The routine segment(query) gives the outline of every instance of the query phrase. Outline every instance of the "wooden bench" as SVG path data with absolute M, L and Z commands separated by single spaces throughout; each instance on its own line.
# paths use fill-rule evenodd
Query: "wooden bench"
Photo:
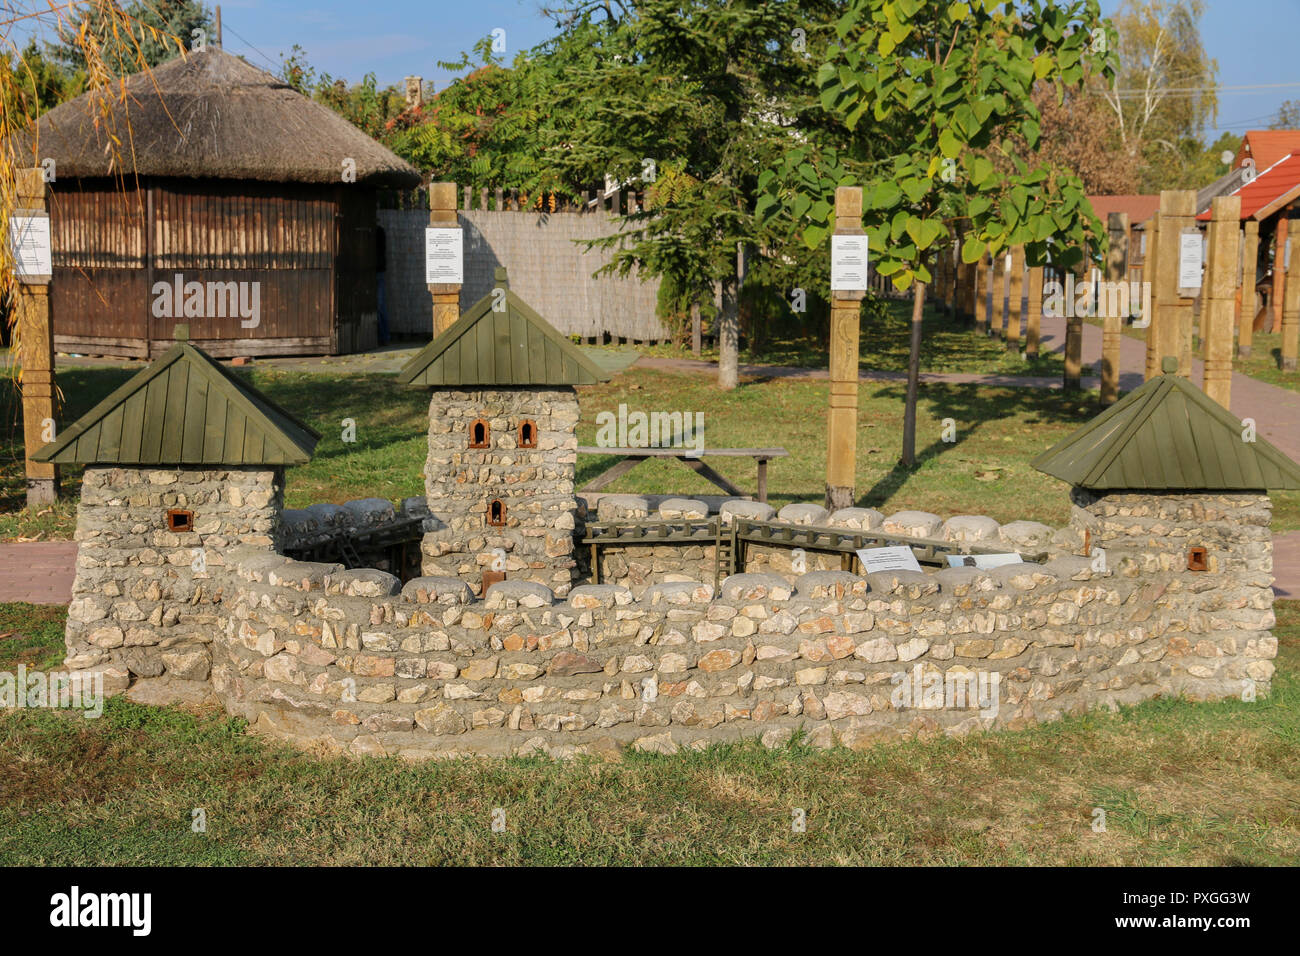
M 767 448 L 708 448 L 701 452 L 688 448 L 656 447 L 614 447 L 578 446 L 579 454 L 617 455 L 621 459 L 582 488 L 582 492 L 597 492 L 649 458 L 674 458 L 682 462 L 728 494 L 746 498 L 745 493 L 701 460 L 701 456 L 738 457 L 752 457 L 757 463 L 757 501 L 767 502 L 767 464 L 770 459 L 789 456 L 787 450 L 781 447 Z

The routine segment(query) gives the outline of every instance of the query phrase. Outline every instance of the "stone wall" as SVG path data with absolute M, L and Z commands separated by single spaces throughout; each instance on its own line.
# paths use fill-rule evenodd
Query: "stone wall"
M 495 267 L 503 265 L 509 269 L 511 288 L 565 335 L 621 337 L 643 341 L 658 341 L 669 334 L 655 316 L 659 279 L 642 282 L 636 275 L 593 278 L 593 273 L 612 259 L 612 254 L 600 249 L 587 250 L 582 241 L 614 234 L 621 220 L 604 213 L 543 213 L 474 209 L 457 213 L 464 232 L 465 281 L 461 296 L 462 313 L 493 288 Z M 431 329 L 431 301 L 424 273 L 424 230 L 428 224 L 427 210 L 379 210 L 379 223 L 387 235 L 386 305 L 391 332 L 429 337 Z
M 1071 713 L 1177 694 L 1200 698 L 1268 692 L 1276 653 L 1270 584 L 1266 500 L 1258 496 L 1184 496 L 1176 501 L 1121 496 L 1081 502 L 1060 540 L 1098 535 L 1104 559 L 1059 553 L 1045 564 L 873 574 L 864 578 L 838 571 L 805 573 L 792 584 L 776 575 L 742 574 L 725 580 L 717 593 L 705 582 L 652 584 L 638 599 L 619 585 L 581 586 L 560 602 L 542 585 L 512 580 L 495 586 L 479 601 L 460 580 L 430 577 L 401 584 L 389 575 L 255 555 L 238 558 L 226 623 L 214 651 L 213 685 L 229 709 L 269 734 L 326 750 L 422 757 L 468 753 L 595 752 L 631 747 L 668 751 L 751 735 L 776 746 L 800 729 L 814 745 L 857 747 L 892 737 L 1019 727 Z M 1209 571 L 1189 571 L 1176 539 L 1201 541 L 1216 558 Z
M 859 522 L 863 528 L 1010 544 L 1047 542 L 1046 563 L 858 575 L 835 570 L 735 574 L 714 590 L 709 578 L 652 582 L 636 593 L 617 584 L 581 585 L 563 596 L 518 574 L 477 598 L 466 579 L 434 574 L 403 584 L 387 572 L 295 561 L 273 552 L 282 476 L 266 470 L 144 470 L 89 468 L 77 535 L 82 544 L 68 631 L 69 667 L 103 669 L 113 690 L 131 680 L 205 680 L 230 712 L 247 718 L 256 730 L 323 751 L 423 756 L 544 752 L 559 756 L 633 748 L 668 751 L 753 735 L 774 746 L 801 730 L 814 745 L 859 747 L 894 737 L 1017 727 L 1085 710 L 1180 694 L 1196 699 L 1269 693 L 1273 669 L 1270 504 L 1265 495 L 1093 495 L 1076 491 L 1070 524 L 1057 532 L 1028 522 L 1000 526 L 972 515 L 943 520 L 920 512 L 819 514 L 815 505 L 788 506 L 784 520 Z M 196 531 L 181 535 L 164 530 L 166 507 L 193 507 Z M 1204 548 L 1206 571 L 1188 569 L 1188 549 Z M 681 501 L 657 506 L 684 513 L 694 506 Z M 206 555 L 205 571 L 191 567 L 196 554 Z
M 524 387 L 467 391 L 435 388 L 430 403 L 429 453 L 426 464 L 426 499 L 433 514 L 445 526 L 425 534 L 422 543 L 425 574 L 459 576 L 478 594 L 483 572 L 492 566 L 494 549 L 505 552 L 505 570 L 510 577 L 543 583 L 561 595 L 568 593 L 574 571 L 576 427 L 580 411 L 573 387 L 546 388 Z M 486 420 L 490 429 L 487 449 L 470 449 L 470 428 L 476 419 Z M 518 428 L 523 421 L 531 421 L 537 429 L 535 448 L 518 448 Z M 488 508 L 495 498 L 505 505 L 505 527 L 488 526 Z
M 911 537 L 921 537 L 1025 553 L 1038 553 L 1048 549 L 1059 532 L 1038 522 L 1016 521 L 1003 525 L 986 516 L 960 515 L 947 518 L 921 511 L 902 511 L 888 515 L 874 509 L 853 507 L 830 512 L 818 503 L 793 503 L 778 510 L 769 504 L 739 498 L 722 501 L 716 511 L 701 499 L 667 498 L 654 503 L 651 498 L 633 495 L 603 495 L 596 501 L 596 517 L 599 522 L 696 519 L 718 515 L 727 528 L 735 516 L 763 521 L 774 520 L 800 525 L 840 528 L 850 531 L 877 531 Z M 599 581 L 628 587 L 636 598 L 655 582 L 688 580 L 713 581 L 716 548 L 712 543 L 688 544 L 657 544 L 603 545 L 599 548 Z M 812 571 L 841 569 L 841 555 L 751 544 L 745 548 L 745 572 L 776 573 L 792 583 L 801 574 Z M 579 554 L 582 573 L 590 575 L 591 557 L 589 547 Z
M 210 667 L 209 646 L 219 626 L 224 562 L 233 547 L 271 552 L 276 546 L 283 487 L 283 469 L 174 467 L 151 469 L 89 466 L 84 473 L 77 523 L 78 558 L 66 631 L 69 669 L 102 668 L 109 687 L 123 687 L 132 676 L 151 678 L 164 674 L 190 680 L 206 680 Z M 193 531 L 177 532 L 168 529 L 168 509 L 193 511 Z

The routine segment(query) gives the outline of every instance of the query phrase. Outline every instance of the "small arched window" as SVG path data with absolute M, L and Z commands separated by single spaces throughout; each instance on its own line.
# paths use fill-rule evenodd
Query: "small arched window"
M 502 527 L 506 525 L 506 505 L 499 499 L 493 499 L 488 503 L 487 514 L 487 523 L 489 526 Z
M 470 426 L 469 435 L 469 447 L 473 449 L 484 449 L 490 447 L 490 426 L 487 420 L 479 418 L 473 421 Z
M 518 440 L 517 444 L 519 448 L 537 448 L 537 428 L 535 423 L 531 420 L 523 420 L 518 427 Z

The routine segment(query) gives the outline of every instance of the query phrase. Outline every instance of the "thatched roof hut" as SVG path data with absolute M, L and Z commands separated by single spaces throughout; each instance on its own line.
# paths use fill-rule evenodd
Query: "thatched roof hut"
M 421 181 L 417 170 L 326 107 L 303 96 L 282 81 L 217 47 L 173 60 L 127 79 L 124 92 L 85 94 L 46 113 L 38 122 L 38 155 L 56 159 L 58 176 L 77 178 L 107 177 L 123 173 L 149 176 L 293 183 L 335 184 L 341 181 L 341 162 L 346 156 L 354 159 L 358 184 L 411 188 Z M 113 149 L 110 133 L 123 144 Z
M 155 356 L 171 346 L 176 323 L 189 324 L 189 338 L 213 355 L 341 353 L 377 344 L 377 280 L 376 191 L 381 188 L 412 188 L 421 181 L 418 171 L 329 109 L 301 95 L 271 75 L 216 47 L 170 61 L 126 80 L 125 91 L 86 94 L 49 111 L 35 127 L 34 156 L 55 161 L 51 211 L 55 274 L 52 288 L 56 348 L 70 352 Z

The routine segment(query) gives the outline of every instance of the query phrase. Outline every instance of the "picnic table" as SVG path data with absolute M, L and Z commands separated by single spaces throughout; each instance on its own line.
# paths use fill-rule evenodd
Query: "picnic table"
M 599 491 L 646 460 L 653 458 L 676 458 L 731 496 L 746 497 L 745 493 L 701 460 L 701 456 L 736 457 L 751 457 L 757 462 L 757 501 L 767 502 L 767 462 L 774 458 L 787 457 L 788 451 L 782 447 L 762 448 L 709 448 L 702 451 L 678 447 L 615 447 L 579 446 L 577 450 L 581 454 L 617 455 L 621 459 L 582 488 L 583 493 Z

